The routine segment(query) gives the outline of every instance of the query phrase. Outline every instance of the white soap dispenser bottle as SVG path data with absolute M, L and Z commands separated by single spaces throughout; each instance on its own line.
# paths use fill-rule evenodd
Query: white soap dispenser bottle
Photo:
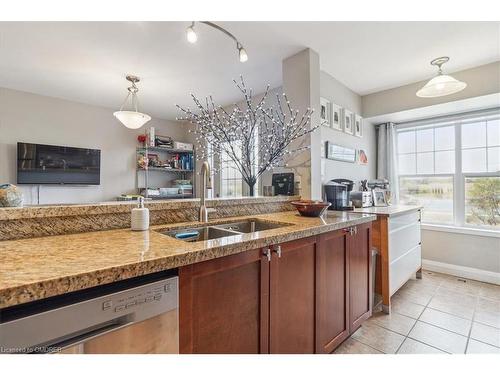
M 132 209 L 131 216 L 131 229 L 134 231 L 143 231 L 149 229 L 149 209 L 144 207 L 144 200 L 143 196 L 138 198 L 138 203 L 137 207 Z

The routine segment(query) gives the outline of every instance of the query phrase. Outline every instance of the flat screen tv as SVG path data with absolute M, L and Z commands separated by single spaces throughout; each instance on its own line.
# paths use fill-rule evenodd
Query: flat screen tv
M 65 184 L 88 185 L 100 185 L 100 150 L 60 146 L 26 143 L 17 142 L 17 184 Z

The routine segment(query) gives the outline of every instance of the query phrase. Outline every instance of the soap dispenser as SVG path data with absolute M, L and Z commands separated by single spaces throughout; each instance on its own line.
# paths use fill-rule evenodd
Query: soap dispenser
M 131 216 L 131 229 L 134 231 L 143 231 L 149 229 L 149 209 L 144 207 L 144 198 L 139 196 L 137 207 L 132 209 Z

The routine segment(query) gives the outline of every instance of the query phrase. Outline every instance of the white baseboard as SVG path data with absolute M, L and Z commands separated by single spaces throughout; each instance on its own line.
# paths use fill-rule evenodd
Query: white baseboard
M 425 259 L 422 259 L 422 267 L 427 270 L 441 273 L 450 274 L 456 276 L 484 282 L 500 285 L 500 273 L 493 272 L 479 269 L 451 264 L 434 261 Z

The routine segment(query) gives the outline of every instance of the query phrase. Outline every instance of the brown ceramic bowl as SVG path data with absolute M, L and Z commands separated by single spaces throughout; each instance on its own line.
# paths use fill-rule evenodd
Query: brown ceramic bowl
M 332 203 L 327 202 L 312 200 L 301 200 L 299 201 L 292 201 L 291 204 L 299 211 L 300 215 L 304 216 L 313 217 L 317 217 L 321 216 L 324 212 Z

